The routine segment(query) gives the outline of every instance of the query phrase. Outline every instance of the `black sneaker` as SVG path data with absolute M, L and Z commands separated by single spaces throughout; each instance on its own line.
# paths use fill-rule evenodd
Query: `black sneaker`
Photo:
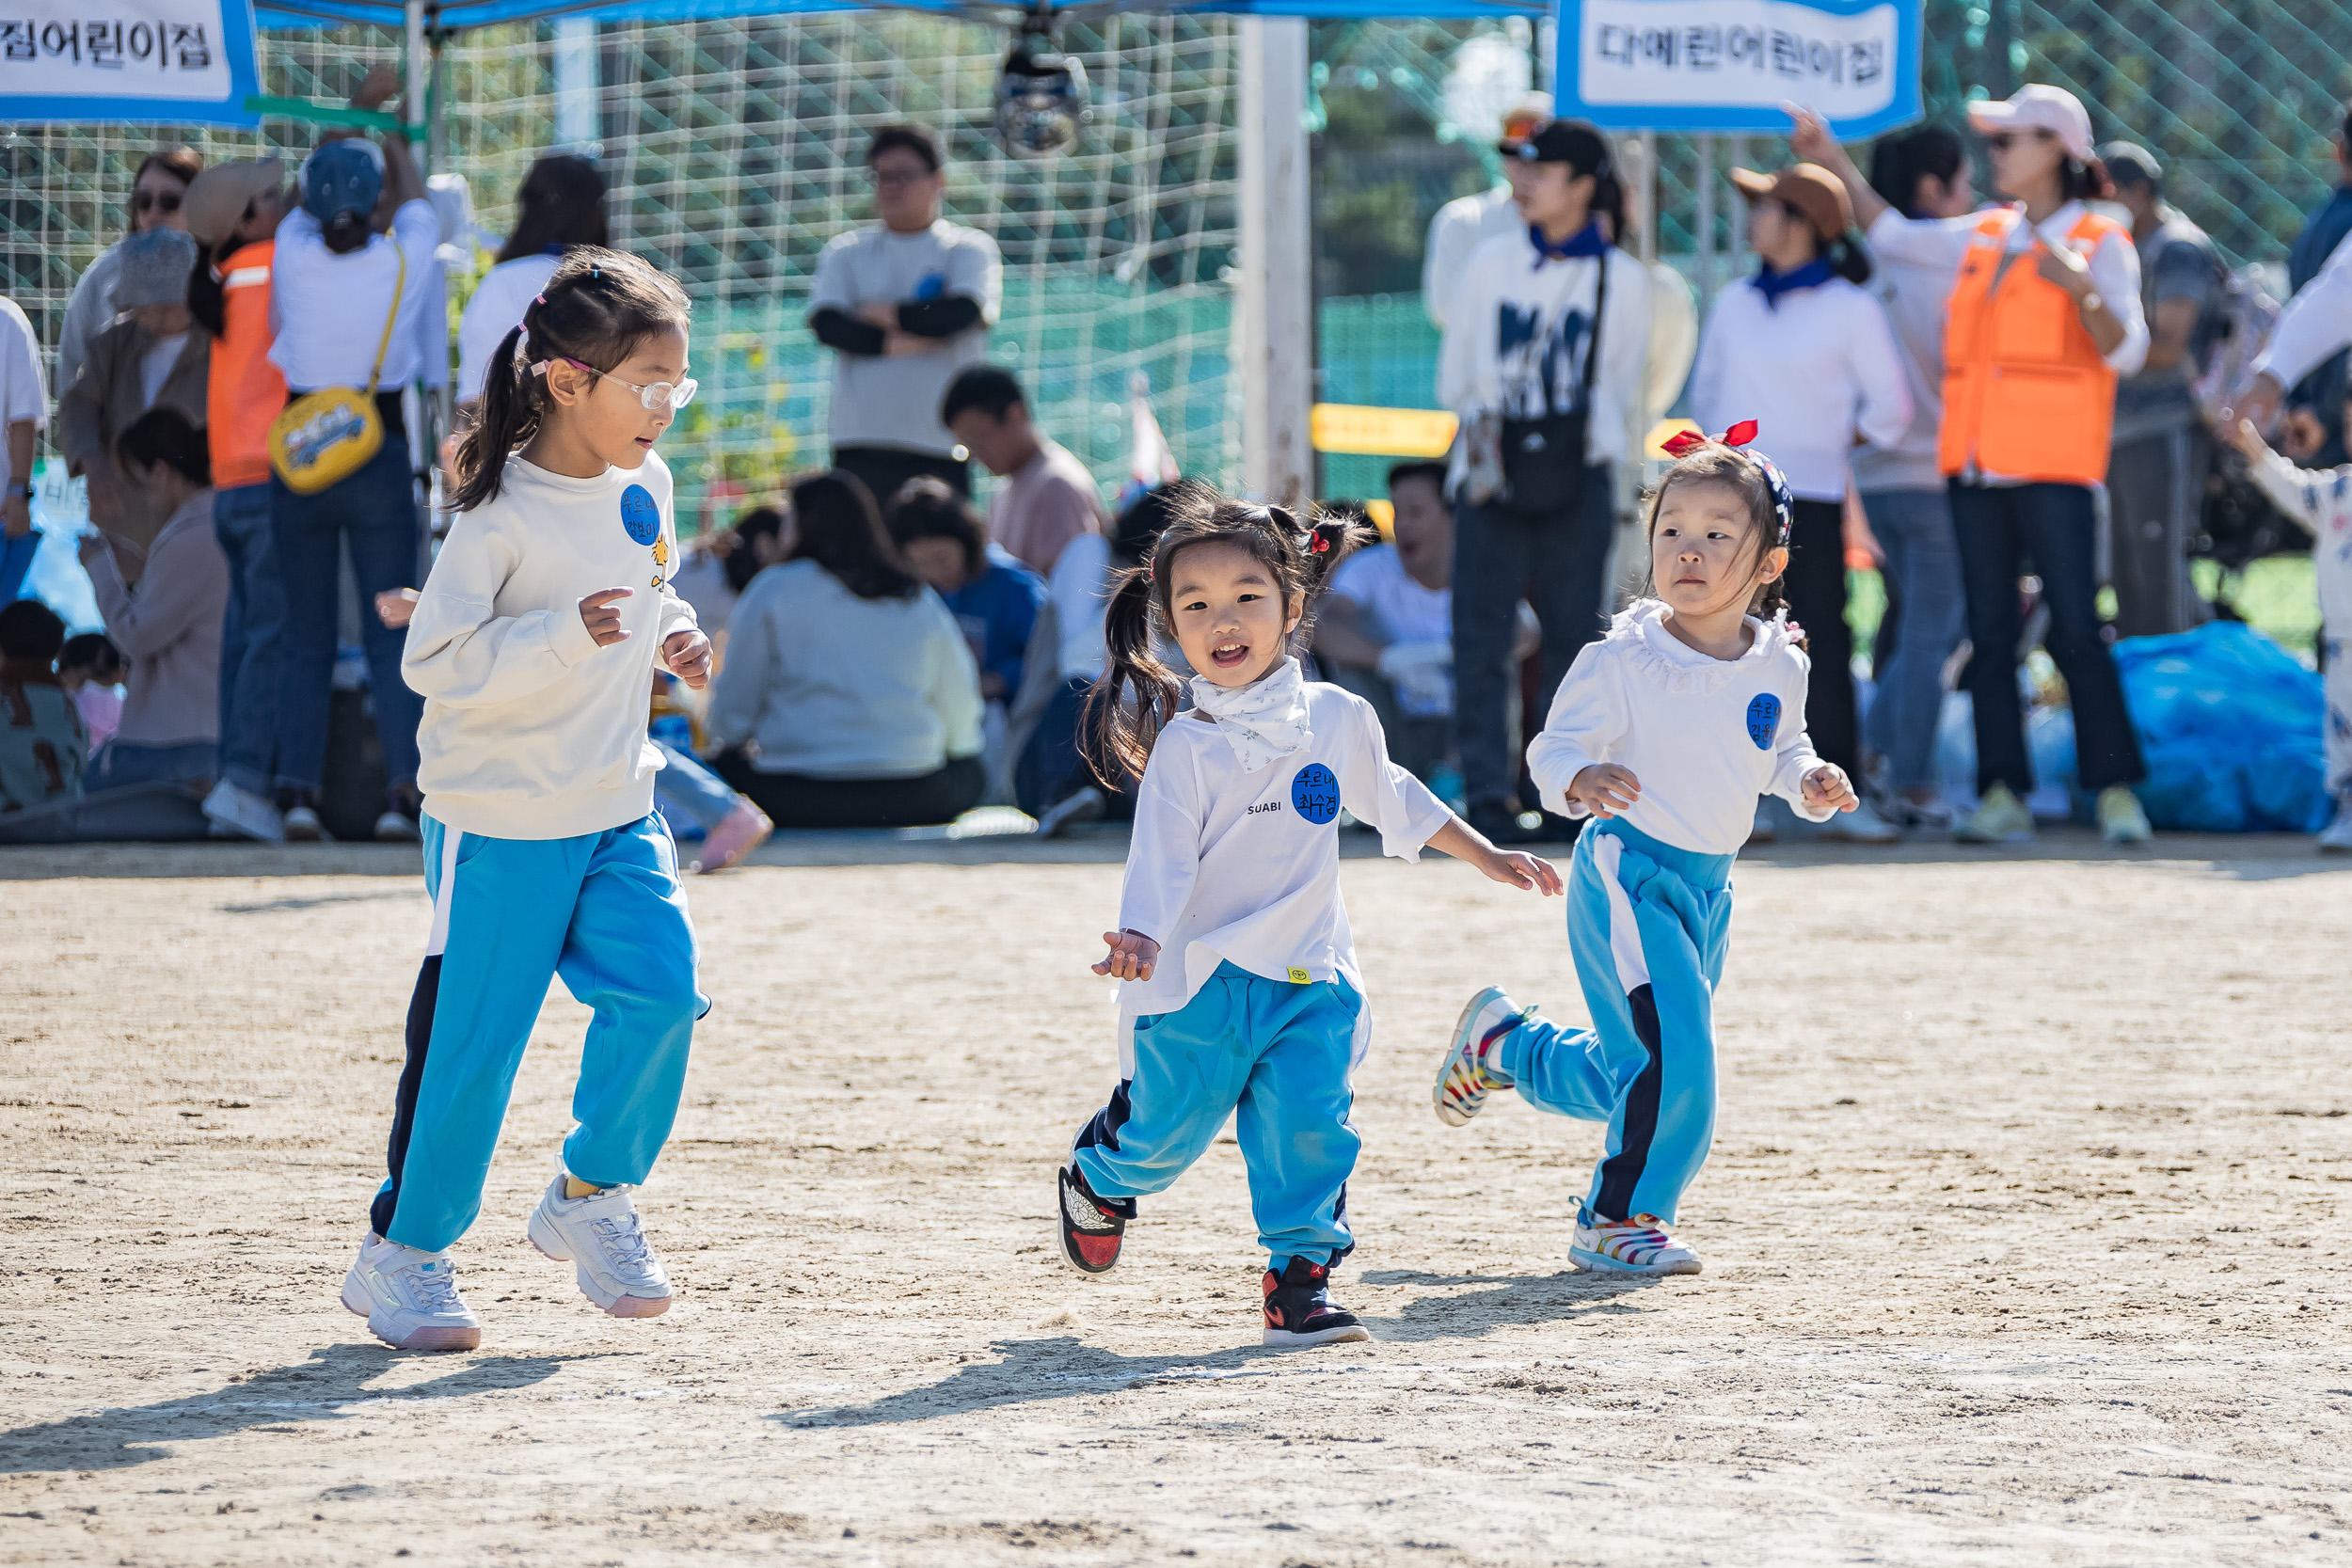
M 1328 1267 L 1294 1255 L 1280 1276 L 1269 1270 L 1263 1277 L 1264 1324 L 1263 1343 L 1276 1348 L 1294 1349 L 1327 1343 L 1369 1340 L 1372 1337 L 1357 1317 L 1330 1301 L 1327 1293 Z
M 1057 1233 L 1059 1249 L 1067 1265 L 1089 1276 L 1107 1273 L 1119 1261 L 1126 1225 L 1136 1214 L 1135 1199 L 1106 1200 L 1094 1194 L 1073 1161 L 1057 1169 Z

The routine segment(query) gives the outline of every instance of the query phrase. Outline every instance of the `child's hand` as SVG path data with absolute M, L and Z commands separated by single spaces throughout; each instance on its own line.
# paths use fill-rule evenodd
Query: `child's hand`
M 1853 812 L 1860 803 L 1847 775 L 1836 765 L 1825 764 L 1804 775 L 1802 782 L 1803 795 L 1807 806 L 1817 809 L 1827 806 L 1841 812 Z
M 1480 869 L 1493 880 L 1548 895 L 1560 895 L 1564 885 L 1559 873 L 1549 862 L 1530 853 L 1497 849 L 1479 862 Z
M 691 689 L 702 690 L 708 683 L 712 662 L 712 645 L 705 634 L 698 629 L 675 632 L 663 643 L 663 657 L 666 667 Z
M 1571 799 L 1583 805 L 1595 817 L 1611 818 L 1628 809 L 1638 800 L 1641 792 L 1638 780 L 1630 770 L 1614 764 L 1593 764 L 1580 770 L 1571 783 L 1567 793 Z
M 2227 432 L 2229 442 L 2249 462 L 2261 464 L 2269 456 L 2270 450 L 2257 427 L 2249 420 L 2240 419 Z
M 1160 946 L 1152 939 L 1136 931 L 1104 932 L 1104 939 L 1110 950 L 1105 959 L 1090 966 L 1094 973 L 1124 980 L 1150 980 L 1155 968 Z
M 599 647 L 612 645 L 627 640 L 630 635 L 621 625 L 622 612 L 616 603 L 633 595 L 633 589 L 619 587 L 597 591 L 583 597 L 579 603 L 579 609 L 587 630 Z
M 380 623 L 389 629 L 404 629 L 409 625 L 413 617 L 418 595 L 418 590 L 404 588 L 378 593 L 374 597 L 373 607 Z

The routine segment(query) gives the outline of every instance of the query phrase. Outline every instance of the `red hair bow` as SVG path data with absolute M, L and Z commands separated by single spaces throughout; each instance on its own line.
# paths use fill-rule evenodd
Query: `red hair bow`
M 1678 459 L 1709 442 L 1709 438 L 1698 432 L 1685 430 L 1664 440 L 1661 447 L 1668 455 Z M 1751 443 L 1758 433 L 1758 421 L 1752 420 L 1737 422 L 1712 440 L 1723 445 L 1735 448 Z

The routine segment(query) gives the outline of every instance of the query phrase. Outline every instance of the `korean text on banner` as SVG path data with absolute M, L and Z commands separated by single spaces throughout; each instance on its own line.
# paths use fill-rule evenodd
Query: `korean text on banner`
M 253 22 L 248 0 L 13 0 L 0 19 L 0 122 L 131 121 L 251 125 L 259 121 L 245 101 L 258 91 Z
M 1562 0 L 1557 78 L 1562 111 L 1608 127 L 1724 133 L 1786 131 L 1785 103 L 1796 102 L 1820 112 L 1843 139 L 1860 139 L 1920 118 L 1920 0 Z

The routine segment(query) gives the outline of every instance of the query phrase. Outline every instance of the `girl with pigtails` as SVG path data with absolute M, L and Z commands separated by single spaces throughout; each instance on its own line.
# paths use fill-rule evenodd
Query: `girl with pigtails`
M 669 580 L 677 556 L 670 475 L 652 448 L 696 388 L 687 373 L 687 299 L 674 280 L 628 255 L 584 246 L 567 253 L 491 357 L 478 420 L 455 456 L 454 522 L 407 624 L 402 674 L 425 702 L 419 736 L 425 879 L 434 908 L 427 950 L 410 1008 L 384 1181 L 342 1300 L 395 1349 L 474 1349 L 482 1325 L 457 1291 L 448 1250 L 474 1221 L 516 1072 L 554 974 L 593 1012 L 559 1169 L 524 1227 L 541 1253 L 573 1264 L 580 1291 L 610 1316 L 649 1318 L 668 1307 L 672 1289 L 645 1240 L 630 1194 L 648 1175 L 675 1118 L 694 1023 L 706 1010 L 672 837 L 652 806 L 659 754 L 647 742 L 648 693 L 657 663 L 698 689 L 708 678 L 711 647 Z
M 1106 671 L 1090 694 L 1084 727 L 1094 770 L 1107 782 L 1140 775 L 1119 924 L 1094 971 L 1120 980 L 1120 1081 L 1107 1104 L 1080 1129 L 1056 1180 L 1060 1254 L 1078 1272 L 1100 1275 L 1117 1263 L 1139 1197 L 1168 1189 L 1203 1152 L 1233 1114 L 1267 1265 L 1262 1283 L 1264 1344 L 1285 1349 L 1370 1337 L 1327 1292 L 1329 1269 L 1354 1248 L 1344 1195 L 1359 1145 L 1349 1120 L 1352 1070 L 1367 1045 L 1369 1020 L 1338 884 L 1338 818 L 1343 807 L 1380 833 L 1387 853 L 1415 860 L 1424 845 L 1469 862 L 1499 883 L 1556 895 L 1562 884 L 1549 863 L 1489 844 L 1390 758 L 1372 705 L 1336 686 L 1305 680 L 1292 648 L 1314 595 L 1364 530 L 1342 517 L 1313 520 L 1187 486 L 1141 565 L 1117 581 L 1105 618 Z M 1172 640 L 1195 671 L 1186 712 L 1174 673 L 1152 654 L 1154 634 Z
M 1652 1275 L 1699 1273 L 1697 1251 L 1668 1229 L 1710 1146 L 1717 1096 L 1711 1004 L 1723 974 L 1732 906 L 1730 864 L 1749 834 L 1758 795 L 1776 794 L 1815 823 L 1859 805 L 1847 773 L 1816 753 L 1805 728 L 1809 661 L 1782 594 L 1798 504 L 1779 468 L 1760 451 L 1740 450 L 1757 429 L 1746 420 L 1714 440 L 1685 434 L 1668 444 L 1677 460 L 1650 498 L 1648 589 L 1572 666 L 1527 757 L 1546 809 L 1590 823 L 1578 838 L 1567 879 L 1567 929 L 1590 1026 L 1573 1029 L 1538 1017 L 1492 985 L 1470 996 L 1438 1067 L 1432 1097 L 1441 1121 L 1465 1126 L 1495 1090 L 1512 1089 L 1543 1111 L 1608 1124 L 1607 1146 L 1578 1210 L 1569 1256 L 1585 1270 Z

